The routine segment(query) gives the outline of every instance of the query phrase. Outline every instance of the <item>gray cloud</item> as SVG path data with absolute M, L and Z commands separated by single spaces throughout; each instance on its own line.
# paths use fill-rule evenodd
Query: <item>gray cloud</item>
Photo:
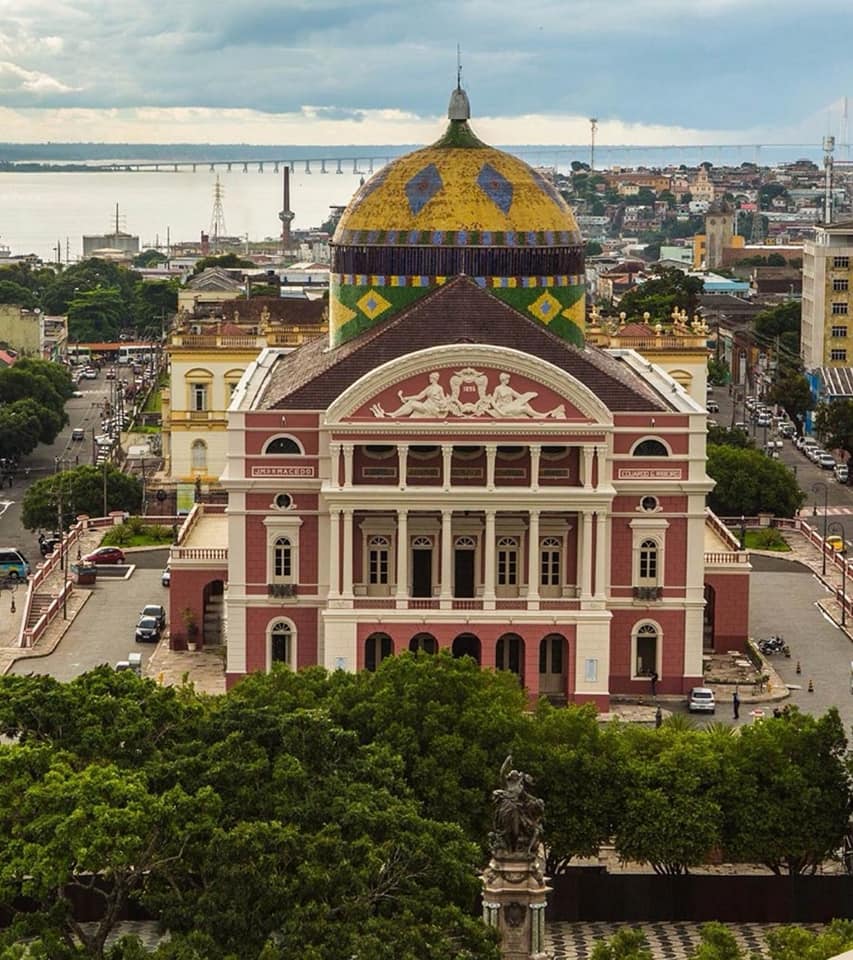
M 847 0 L 817 0 L 806 9 L 798 0 L 705 0 L 687 5 L 681 0 L 528 0 L 523 7 L 500 0 L 433 0 L 429 7 L 406 0 L 248 0 L 212 9 L 209 0 L 176 0 L 169 4 L 127 5 L 103 0 L 0 0 L 0 88 L 5 106 L 102 108 L 163 107 L 248 108 L 270 113 L 296 112 L 309 103 L 328 119 L 359 119 L 365 110 L 397 108 L 424 117 L 442 113 L 455 75 L 455 44 L 462 43 L 465 81 L 477 116 L 512 116 L 526 113 L 596 115 L 640 123 L 671 124 L 703 128 L 731 128 L 781 124 L 809 114 L 853 87 L 846 41 L 853 28 L 853 9 Z

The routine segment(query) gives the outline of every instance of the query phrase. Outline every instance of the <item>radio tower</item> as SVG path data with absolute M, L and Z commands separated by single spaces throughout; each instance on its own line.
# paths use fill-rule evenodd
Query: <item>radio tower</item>
M 214 251 L 218 249 L 218 241 L 227 235 L 227 231 L 225 223 L 223 201 L 224 189 L 217 174 L 214 189 L 214 202 L 211 217 L 211 222 L 209 231 Z
M 285 164 L 283 171 L 283 202 L 282 209 L 278 215 L 282 223 L 281 242 L 281 250 L 283 258 L 287 256 L 290 248 L 290 225 L 295 216 L 290 207 L 290 188 L 289 181 L 290 169 L 288 164 Z

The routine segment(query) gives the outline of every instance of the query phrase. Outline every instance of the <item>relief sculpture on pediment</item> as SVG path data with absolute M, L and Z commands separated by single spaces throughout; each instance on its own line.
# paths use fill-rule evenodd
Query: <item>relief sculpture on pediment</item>
M 370 409 L 374 416 L 379 418 L 444 419 L 451 417 L 469 418 L 485 416 L 497 419 L 566 419 L 565 406 L 561 404 L 549 410 L 536 410 L 531 403 L 539 394 L 535 391 L 518 392 L 512 387 L 510 374 L 505 372 L 498 373 L 498 382 L 489 394 L 489 374 L 467 367 L 452 373 L 449 379 L 450 392 L 446 392 L 441 383 L 441 373 L 434 371 L 429 374 L 427 385 L 417 394 L 405 395 L 402 390 L 398 391 L 400 406 L 392 411 L 386 411 L 380 403 L 373 404 Z

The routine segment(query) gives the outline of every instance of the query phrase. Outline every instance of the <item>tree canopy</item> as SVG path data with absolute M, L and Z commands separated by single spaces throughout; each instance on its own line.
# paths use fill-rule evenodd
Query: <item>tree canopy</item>
M 64 526 L 70 524 L 76 515 L 104 516 L 104 480 L 106 476 L 106 502 L 107 512 L 118 510 L 134 513 L 139 510 L 142 500 L 142 485 L 140 479 L 124 473 L 110 464 L 102 467 L 87 464 L 64 470 L 36 481 L 29 486 L 22 501 L 22 524 L 29 530 L 53 528 L 56 524 L 61 500 Z
M 822 403 L 817 408 L 815 418 L 815 430 L 818 436 L 828 449 L 841 449 L 853 457 L 853 399 L 838 399 L 827 403 Z
M 794 517 L 805 499 L 792 472 L 782 463 L 754 449 L 741 449 L 728 445 L 708 445 L 707 473 L 715 482 L 715 488 L 708 496 L 708 506 L 720 516 L 754 516 L 762 512 L 783 517 Z
M 627 314 L 630 319 L 640 317 L 647 311 L 653 321 L 665 322 L 669 320 L 675 307 L 686 311 L 691 317 L 698 309 L 698 298 L 704 287 L 702 278 L 688 276 L 677 268 L 654 267 L 655 276 L 629 290 L 619 301 L 619 309 Z

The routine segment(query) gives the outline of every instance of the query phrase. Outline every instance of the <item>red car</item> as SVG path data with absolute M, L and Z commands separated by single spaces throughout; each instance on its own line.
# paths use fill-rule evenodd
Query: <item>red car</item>
M 110 546 L 104 546 L 97 549 L 83 558 L 85 561 L 101 565 L 116 564 L 123 564 L 125 561 L 125 556 L 122 550 L 116 547 Z

